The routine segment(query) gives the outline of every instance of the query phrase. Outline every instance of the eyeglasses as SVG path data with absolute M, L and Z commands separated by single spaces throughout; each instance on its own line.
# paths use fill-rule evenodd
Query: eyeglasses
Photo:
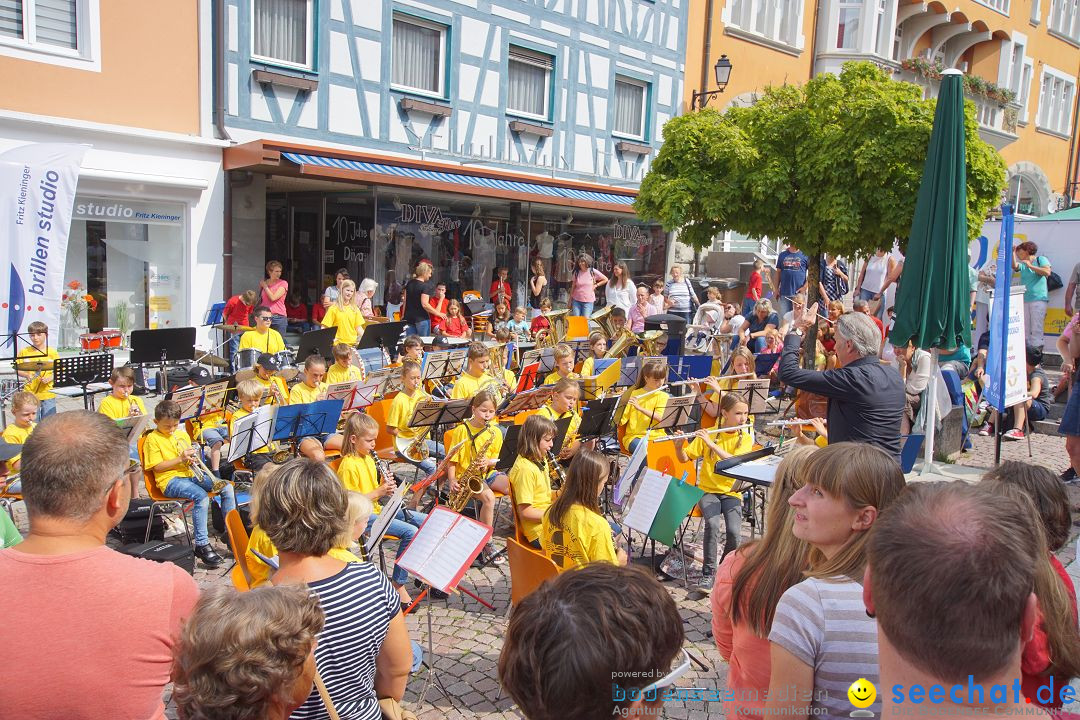
M 646 693 L 667 687 L 671 685 L 685 674 L 689 670 L 691 663 L 691 659 L 689 654 L 685 649 L 681 649 L 683 660 L 678 666 L 674 668 L 666 675 L 655 682 L 641 689 L 642 696 Z
M 258 321 L 262 321 L 267 322 L 272 320 L 272 316 L 259 316 L 256 318 Z

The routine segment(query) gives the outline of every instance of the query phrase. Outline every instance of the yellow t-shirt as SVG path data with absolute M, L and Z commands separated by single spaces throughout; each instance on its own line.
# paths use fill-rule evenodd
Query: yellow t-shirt
M 179 457 L 182 452 L 191 446 L 191 439 L 183 428 L 179 427 L 172 435 L 166 435 L 156 429 L 148 434 L 144 440 L 143 457 L 143 464 L 145 468 L 151 469 L 159 463 Z M 172 469 L 161 472 L 154 472 L 155 483 L 163 494 L 170 480 L 178 477 L 189 478 L 194 477 L 194 471 L 192 467 L 186 464 L 182 464 Z
M 509 480 L 514 496 L 514 500 L 518 505 L 525 504 L 544 512 L 553 502 L 547 460 L 540 467 L 534 461 L 519 455 L 509 473 Z M 530 542 L 539 539 L 541 522 L 521 517 L 522 532 Z
M 698 488 L 705 492 L 736 497 L 741 497 L 741 493 L 731 491 L 735 478 L 715 473 L 714 466 L 721 458 L 709 448 L 701 438 L 696 438 L 685 446 L 684 451 L 690 460 L 703 459 L 698 474 Z M 752 451 L 754 441 L 751 433 L 744 430 L 743 432 L 717 433 L 711 436 L 712 441 L 729 455 L 738 455 Z
M 581 375 L 584 377 L 593 377 L 596 373 L 594 367 L 594 365 L 596 358 L 589 356 L 583 362 L 581 370 Z
M 550 373 L 545 377 L 544 384 L 549 385 L 555 384 L 561 380 L 564 376 L 560 375 L 557 370 Z M 569 374 L 571 375 L 565 376 L 573 379 L 578 379 L 574 373 Z
M 335 303 L 330 305 L 322 321 L 323 327 L 336 327 L 337 331 L 334 342 L 353 346 L 357 344 L 359 334 L 357 328 L 362 328 L 366 323 L 359 309 L 353 305 L 348 305 L 343 308 Z
M 560 525 L 555 526 L 550 523 L 550 508 L 545 514 L 541 525 L 540 536 L 541 545 L 545 553 L 564 570 L 591 562 L 604 561 L 614 564 L 618 562 L 611 529 L 607 521 L 598 513 L 575 503 L 565 512 Z
M 27 383 L 24 390 L 32 393 L 40 400 L 51 399 L 57 396 L 51 392 L 53 385 L 53 381 L 43 382 L 36 376 L 33 381 Z M 18 352 L 17 357 L 22 358 L 26 358 L 30 361 L 41 360 L 53 360 L 60 359 L 56 349 L 48 348 L 44 351 L 45 357 L 42 357 L 42 352 L 31 346 L 27 346 Z M 42 374 L 52 374 L 52 370 L 43 372 Z
M 360 368 L 350 364 L 346 369 L 342 369 L 339 364 L 335 362 L 327 371 L 326 380 L 327 384 L 330 384 L 363 380 Z
M 277 330 L 270 328 L 264 335 L 255 330 L 245 331 L 240 338 L 239 350 L 252 349 L 256 349 L 266 353 L 275 354 L 286 349 L 284 342 L 280 334 Z
M 247 567 L 251 577 L 251 589 L 268 584 L 271 568 L 255 555 L 253 551 L 257 551 L 265 557 L 272 558 L 278 555 L 277 549 L 260 526 L 256 525 L 252 529 L 248 542 L 248 547 L 245 555 Z M 363 561 L 345 548 L 333 548 L 328 552 L 328 556 L 346 563 Z
M 347 491 L 355 491 L 366 495 L 377 489 L 381 483 L 376 465 L 373 458 L 369 455 L 363 456 L 353 454 L 342 456 L 337 472 L 339 478 Z M 373 500 L 374 514 L 379 514 L 381 510 L 380 505 Z
M 482 389 L 486 386 L 492 383 L 492 377 L 486 374 L 475 376 L 466 371 L 456 380 L 451 393 L 451 399 L 457 399 L 470 398 L 474 396 Z
M 235 423 L 242 418 L 251 414 L 249 411 L 240 408 L 234 412 L 229 424 L 229 434 L 232 438 L 235 434 Z M 267 453 L 276 450 L 276 442 L 271 441 L 269 444 L 256 449 L 251 450 L 252 453 Z
M 476 457 L 479 450 L 490 440 L 492 441 L 485 455 L 490 459 L 497 459 L 501 451 L 503 436 L 497 424 L 491 423 L 479 430 L 467 421 L 458 425 L 450 432 L 449 441 L 451 448 L 464 440 L 465 442 L 450 459 L 454 464 L 459 472 L 468 467 Z
M 544 405 L 536 413 L 553 421 L 554 422 L 569 417 L 570 421 L 567 432 L 564 439 L 564 447 L 567 443 L 567 438 L 572 442 L 577 438 L 577 432 L 581 422 L 581 416 L 572 409 L 561 415 L 557 415 L 551 405 Z
M 655 424 L 653 418 L 641 412 L 627 403 L 620 421 L 620 425 L 625 427 L 625 434 L 623 439 L 624 449 L 628 451 L 631 441 L 635 439 L 645 437 L 649 430 L 650 425 Z M 663 413 L 670 395 L 663 391 L 658 391 L 653 393 L 640 402 L 644 408 L 653 412 Z M 635 398 L 649 392 L 646 388 L 638 388 L 630 392 L 630 398 Z
M 99 403 L 98 411 L 114 420 L 121 420 L 130 416 L 131 403 L 134 403 L 138 409 L 139 414 L 146 414 L 146 410 L 141 398 L 133 395 L 126 398 L 122 399 L 110 394 Z
M 325 391 L 326 385 L 321 383 L 312 389 L 306 382 L 300 382 L 293 386 L 288 395 L 289 404 L 303 404 L 316 402 L 320 393 Z
M 270 389 L 273 385 L 277 387 L 284 402 L 281 404 L 288 404 L 290 396 L 290 392 L 288 386 L 282 378 L 273 374 L 268 379 L 264 379 L 257 376 L 254 379 L 267 390 L 267 394 L 271 393 Z M 270 395 L 271 399 L 267 402 L 274 405 L 277 401 Z
M 36 426 L 36 423 L 31 422 L 29 426 L 25 428 L 19 427 L 14 424 L 9 425 L 5 428 L 0 436 L 6 443 L 23 445 Z M 21 458 L 21 453 L 8 460 L 9 467 L 13 467 L 15 462 Z M 4 463 L 0 463 L 1 469 Z
M 410 397 L 403 391 L 397 393 L 391 402 L 387 415 L 386 421 L 387 427 L 393 427 L 397 429 L 399 437 L 406 439 L 414 439 L 420 431 L 420 428 L 411 428 L 408 423 L 412 418 L 418 404 L 430 398 L 423 391 L 417 388 Z

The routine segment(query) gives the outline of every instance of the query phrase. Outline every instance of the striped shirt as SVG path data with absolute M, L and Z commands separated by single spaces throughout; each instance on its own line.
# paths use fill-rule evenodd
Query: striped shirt
M 669 279 L 665 284 L 665 293 L 672 303 L 670 310 L 678 312 L 690 312 L 692 303 L 690 282 L 685 278 L 677 282 Z
M 866 616 L 861 584 L 846 578 L 828 579 L 809 578 L 790 588 L 784 593 L 777 607 L 769 638 L 770 642 L 782 647 L 814 670 L 814 684 L 811 717 L 848 720 L 853 709 L 847 695 L 848 687 L 859 678 L 864 678 L 879 686 L 878 654 L 876 621 Z M 868 709 L 881 718 L 880 695 Z
M 334 576 L 307 585 L 318 596 L 326 617 L 324 627 L 318 637 L 315 653 L 316 667 L 342 720 L 380 720 L 381 715 L 374 689 L 376 662 L 391 621 L 400 611 L 399 596 L 388 579 L 376 566 L 369 563 L 350 563 Z M 325 719 L 329 717 L 317 689 L 313 687 L 308 699 L 289 717 L 293 720 Z

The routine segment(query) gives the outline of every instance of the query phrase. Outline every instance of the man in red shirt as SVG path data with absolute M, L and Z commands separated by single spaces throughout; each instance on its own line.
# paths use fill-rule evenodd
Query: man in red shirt
M 232 297 L 228 300 L 223 311 L 223 323 L 229 325 L 238 325 L 250 330 L 251 326 L 250 317 L 257 296 L 254 290 L 248 290 L 243 293 Z M 237 352 L 240 336 L 244 330 L 233 332 L 229 340 L 229 356 L 230 362 Z
M 763 281 L 761 272 L 764 264 L 761 259 L 755 259 L 752 271 L 748 281 L 747 291 L 744 300 L 743 308 L 741 313 L 743 317 L 750 317 L 754 307 L 758 300 L 762 299 L 763 285 Z

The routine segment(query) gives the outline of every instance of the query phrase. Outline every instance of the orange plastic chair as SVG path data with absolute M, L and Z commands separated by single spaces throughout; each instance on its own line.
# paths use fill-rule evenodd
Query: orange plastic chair
M 567 318 L 567 330 L 565 340 L 586 340 L 589 335 L 589 318 L 582 316 L 574 316 L 572 315 Z
M 366 413 L 379 424 L 379 433 L 376 442 L 375 454 L 381 459 L 392 460 L 396 457 L 394 439 L 386 430 L 388 410 L 392 401 L 388 399 L 384 399 L 372 404 L 366 408 Z
M 166 512 L 165 508 L 173 508 L 178 511 L 183 521 L 186 535 L 189 545 L 194 545 L 193 539 L 184 507 L 191 502 L 182 499 L 165 497 L 157 487 L 152 471 L 146 467 L 144 448 L 146 436 L 154 430 L 145 430 L 137 441 L 137 450 L 143 469 L 144 484 L 152 503 L 145 536 L 144 542 L 148 542 L 152 526 L 152 522 L 155 512 L 159 510 Z
M 246 554 L 249 541 L 249 536 L 238 511 L 234 509 L 226 513 L 225 522 L 231 549 L 235 559 L 230 575 L 235 588 L 239 591 L 244 592 L 250 590 L 250 586 L 252 575 L 248 566 Z
M 511 579 L 511 605 L 517 605 L 527 596 L 546 581 L 557 576 L 559 572 L 558 566 L 547 556 L 519 542 L 513 538 L 508 537 L 506 541 L 507 553 Z
M 676 478 L 682 478 L 684 472 L 688 473 L 687 482 L 691 484 L 696 484 L 697 480 L 696 464 L 694 461 L 680 462 L 675 451 L 674 442 L 670 441 L 663 442 L 649 442 L 647 449 L 647 466 L 653 469 Z
M 513 490 L 513 486 L 511 484 L 509 495 L 512 513 L 512 517 L 514 529 L 514 539 L 521 544 L 527 546 L 529 542 L 522 529 L 522 522 L 517 505 Z

